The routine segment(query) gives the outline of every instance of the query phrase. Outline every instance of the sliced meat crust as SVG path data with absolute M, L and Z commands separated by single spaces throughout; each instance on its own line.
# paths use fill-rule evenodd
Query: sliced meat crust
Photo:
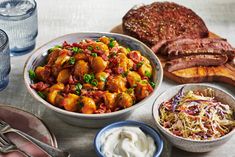
M 168 61 L 165 65 L 165 69 L 170 72 L 182 69 L 184 69 L 197 66 L 218 66 L 226 63 L 228 59 L 229 58 L 225 55 L 209 55 L 205 54 L 207 55 L 195 55 L 187 56 L 180 58 L 175 59 Z
M 234 49 L 226 40 L 222 39 L 202 38 L 204 39 L 191 39 L 188 38 L 184 39 L 180 39 L 168 42 L 161 47 L 160 51 L 163 55 L 167 55 L 169 59 L 170 58 L 178 58 L 184 56 L 192 55 L 195 54 L 195 55 L 202 54 L 213 54 L 228 55 L 230 59 L 231 58 L 233 58 L 229 56 L 235 56 L 235 51 Z
M 201 18 L 194 12 L 190 9 L 172 2 L 154 2 L 154 3 L 129 10 L 123 18 L 123 29 L 124 33 L 134 37 L 140 40 L 146 44 L 151 47 L 153 46 L 156 48 L 153 50 L 157 51 L 159 47 L 167 41 L 176 39 L 181 38 L 201 38 L 208 37 L 208 30 L 205 24 Z

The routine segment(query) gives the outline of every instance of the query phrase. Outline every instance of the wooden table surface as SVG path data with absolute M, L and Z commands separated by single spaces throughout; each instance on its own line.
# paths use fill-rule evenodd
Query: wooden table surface
M 38 6 L 39 28 L 39 33 L 37 39 L 37 47 L 56 37 L 69 33 L 75 32 L 94 31 L 108 32 L 121 23 L 122 18 L 127 11 L 136 4 L 145 3 L 147 4 L 153 2 L 149 0 L 96 0 L 37 0 Z M 72 157 L 92 157 L 96 156 L 93 147 L 93 139 L 98 129 L 89 129 L 72 126 L 65 123 L 59 119 L 48 109 L 34 99 L 27 91 L 24 85 L 23 76 L 23 68 L 26 60 L 30 54 L 28 54 L 23 56 L 11 58 L 11 65 L 10 82 L 8 86 L 4 91 L 0 92 L 0 103 L 17 107 L 30 112 L 41 118 L 46 123 L 57 139 L 59 147 L 68 151 L 72 154 Z M 223 1 L 219 0 L 212 0 L 208 1 L 204 0 L 191 1 L 187 0 L 179 0 L 174 2 L 176 2 L 191 8 L 204 19 L 207 25 L 210 30 L 227 39 L 235 46 L 235 0 L 230 0 Z M 198 154 L 188 153 L 175 148 L 171 149 L 168 143 L 167 151 L 162 156 L 185 157 L 235 157 L 235 135 L 229 142 L 217 149 L 208 153 Z M 128 119 L 142 121 L 151 125 L 154 127 L 151 111 L 152 102 L 149 102 L 148 104 L 136 110 Z M 169 88 L 177 84 L 164 78 L 159 94 Z M 233 95 L 235 95 L 235 87 L 221 83 L 211 83 L 226 90 Z

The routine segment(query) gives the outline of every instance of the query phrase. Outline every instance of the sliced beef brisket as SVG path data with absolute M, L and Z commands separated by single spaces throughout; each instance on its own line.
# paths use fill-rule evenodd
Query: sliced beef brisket
M 157 51 L 159 47 L 167 41 L 176 39 L 181 38 L 201 38 L 208 37 L 208 30 L 205 24 L 201 18 L 194 12 L 190 9 L 172 2 L 154 2 L 154 3 L 129 10 L 123 18 L 123 29 L 124 33 L 134 37 L 140 40 L 146 44 L 151 47 L 154 46 L 156 51 Z
M 169 58 L 178 58 L 184 56 L 192 55 L 205 54 L 213 54 L 224 55 L 228 55 L 230 59 L 234 57 L 231 56 L 235 56 L 235 51 L 234 49 L 226 40 L 222 39 L 205 38 L 201 39 L 192 39 L 186 38 L 184 39 L 180 39 L 168 42 L 161 47 L 160 52 L 165 55 Z
M 182 69 L 184 69 L 197 66 L 218 66 L 226 63 L 228 59 L 229 58 L 225 55 L 211 55 L 205 54 L 207 55 L 195 55 L 187 56 L 175 59 L 173 59 L 169 61 L 165 64 L 165 69 L 170 72 Z

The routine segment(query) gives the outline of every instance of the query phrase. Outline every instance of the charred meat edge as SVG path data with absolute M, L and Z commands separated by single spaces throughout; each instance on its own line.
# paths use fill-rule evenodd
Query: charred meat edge
M 192 56 L 187 56 L 180 58 L 175 59 L 168 61 L 165 65 L 165 69 L 169 72 L 170 72 L 183 69 L 199 66 L 218 66 L 226 63 L 228 59 L 229 58 L 225 55 L 190 55 Z
M 223 39 L 219 39 L 205 38 L 203 39 L 181 39 L 173 41 L 167 43 L 160 49 L 161 53 L 168 56 L 168 58 L 172 59 L 177 58 L 184 56 L 188 56 L 194 54 L 211 54 L 228 55 L 230 59 L 231 58 L 234 58 L 230 56 L 235 56 L 235 51 L 231 45 L 225 40 Z

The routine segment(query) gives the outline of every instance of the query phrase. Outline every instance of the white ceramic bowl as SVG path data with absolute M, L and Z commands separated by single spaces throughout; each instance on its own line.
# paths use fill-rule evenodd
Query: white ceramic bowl
M 179 85 L 169 89 L 163 93 L 158 97 L 154 103 L 153 108 L 153 116 L 158 129 L 159 129 L 164 136 L 175 146 L 183 150 L 191 152 L 207 152 L 212 150 L 220 146 L 226 142 L 231 138 L 235 131 L 235 129 L 234 129 L 229 133 L 217 139 L 211 140 L 203 140 L 203 141 L 187 139 L 182 137 L 177 136 L 172 133 L 162 126 L 159 122 L 160 119 L 159 114 L 159 108 L 161 103 L 170 99 L 175 95 L 177 94 L 180 89 L 184 86 L 184 90 L 182 91 L 194 90 L 198 90 L 210 88 L 214 90 L 216 98 L 223 103 L 227 104 L 231 106 L 235 113 L 235 98 L 231 95 L 223 90 L 216 87 L 204 84 L 187 84 L 183 85 Z
M 55 39 L 47 43 L 33 52 L 33 53 L 26 62 L 24 70 L 24 78 L 25 84 L 27 88 L 30 93 L 35 99 L 39 101 L 48 108 L 55 112 L 60 118 L 66 122 L 77 126 L 95 128 L 104 126 L 113 122 L 118 121 L 124 119 L 128 117 L 132 111 L 143 105 L 148 103 L 149 100 L 154 99 L 155 94 L 156 95 L 162 81 L 163 74 L 162 67 L 159 60 L 149 47 L 144 44 L 136 39 L 125 35 L 110 33 L 94 33 L 88 32 L 90 33 L 76 33 L 65 35 L 61 37 Z M 102 36 L 106 36 L 114 38 L 121 44 L 125 46 L 132 48 L 130 49 L 140 50 L 144 56 L 149 59 L 153 68 L 153 80 L 156 84 L 154 91 L 147 97 L 140 102 L 136 104 L 129 108 L 114 112 L 110 113 L 100 114 L 85 114 L 67 111 L 54 106 L 49 103 L 38 95 L 35 90 L 30 87 L 31 81 L 28 74 L 28 71 L 44 63 L 48 54 L 47 50 L 56 45 L 61 45 L 65 40 L 69 43 L 77 42 L 84 39 L 97 39 Z

